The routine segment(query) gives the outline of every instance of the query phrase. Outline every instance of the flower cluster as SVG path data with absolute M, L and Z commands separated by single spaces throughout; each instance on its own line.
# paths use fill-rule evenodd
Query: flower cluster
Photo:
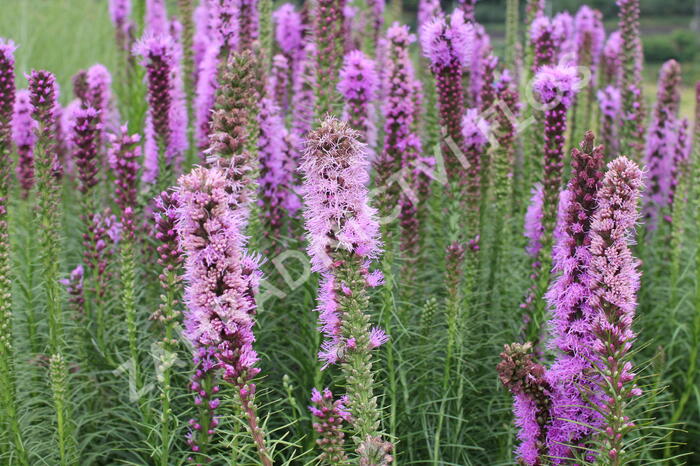
M 371 118 L 371 103 L 374 99 L 378 88 L 378 80 L 375 62 L 369 58 L 362 52 L 355 50 L 345 56 L 343 67 L 340 72 L 337 88 L 346 103 L 345 113 L 351 127 L 361 133 L 363 141 L 368 142 L 368 135 L 373 124 Z
M 329 464 L 341 464 L 348 460 L 343 448 L 345 435 L 342 429 L 345 422 L 349 420 L 351 416 L 345 405 L 348 403 L 347 396 L 343 396 L 335 400 L 331 391 L 327 387 L 321 392 L 314 387 L 311 396 L 311 400 L 312 406 L 309 406 L 309 410 L 315 419 L 313 426 L 314 430 L 321 436 L 316 442 L 323 451 L 320 459 Z

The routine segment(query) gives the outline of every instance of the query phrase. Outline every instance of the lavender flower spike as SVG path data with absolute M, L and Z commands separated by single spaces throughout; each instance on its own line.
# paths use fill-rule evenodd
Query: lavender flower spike
M 316 420 L 313 424 L 314 429 L 321 437 L 316 442 L 323 451 L 320 460 L 328 464 L 335 465 L 344 464 L 347 460 L 347 456 L 343 450 L 344 440 L 343 424 L 349 421 L 351 416 L 345 405 L 348 403 L 347 396 L 343 396 L 335 401 L 331 391 L 327 387 L 321 393 L 314 387 L 311 397 L 312 406 L 309 406 L 309 410 Z
M 546 296 L 551 311 L 550 332 L 553 336 L 549 346 L 557 352 L 556 360 L 547 373 L 547 379 L 551 387 L 551 415 L 553 419 L 547 431 L 547 445 L 554 464 L 568 464 L 566 458 L 573 458 L 571 445 L 581 445 L 590 440 L 595 428 L 600 427 L 602 419 L 591 404 L 599 398 L 599 391 L 592 381 L 592 363 L 594 356 L 591 349 L 594 337 L 592 331 L 595 313 L 588 304 L 590 294 L 588 269 L 591 257 L 589 250 L 592 217 L 596 205 L 596 196 L 601 183 L 604 155 L 602 146 L 594 147 L 594 134 L 588 131 L 580 149 L 572 150 L 572 176 L 567 189 L 567 200 L 564 204 L 554 251 L 553 271 L 560 274 L 550 288 Z
M 175 44 L 170 36 L 157 36 L 147 35 L 134 46 L 134 54 L 142 56 L 142 64 L 146 69 L 146 77 L 148 85 L 148 100 L 149 106 L 146 127 L 145 155 L 143 181 L 150 183 L 154 182 L 164 168 L 176 168 L 184 149 L 182 142 L 185 129 L 182 125 L 179 117 L 183 114 L 184 97 L 178 91 L 181 87 L 178 81 L 182 77 L 176 69 L 176 62 L 177 52 L 175 48 Z M 164 163 L 159 162 L 162 155 Z
M 340 78 L 337 88 L 346 101 L 346 107 L 345 112 L 351 127 L 360 133 L 364 142 L 368 142 L 368 135 L 373 123 L 370 118 L 370 104 L 374 100 L 378 87 L 378 80 L 375 62 L 366 56 L 362 51 L 355 50 L 345 55 L 344 65 L 340 72 Z
M 599 385 L 604 394 L 599 408 L 605 419 L 601 443 L 602 453 L 612 466 L 627 464 L 625 456 L 625 436 L 634 426 L 624 409 L 629 400 L 641 394 L 641 390 L 635 385 L 629 354 L 636 336 L 632 328 L 637 301 L 636 296 L 640 280 L 639 261 L 633 257 L 629 245 L 630 237 L 638 219 L 637 206 L 643 184 L 643 174 L 637 165 L 623 156 L 608 164 L 608 169 L 597 197 L 598 206 L 592 220 L 589 271 L 591 296 L 588 303 L 595 315 L 593 323 L 595 365 L 601 377 Z
M 16 169 L 17 175 L 22 191 L 23 198 L 26 198 L 34 184 L 34 156 L 33 152 L 36 139 L 35 133 L 36 123 L 31 117 L 32 109 L 28 90 L 19 90 L 16 94 L 12 124 L 12 132 L 13 138 L 18 154 L 18 161 Z
M 371 261 L 380 254 L 379 228 L 374 209 L 368 205 L 366 148 L 358 139 L 358 134 L 341 121 L 329 117 L 323 121 L 318 129 L 310 133 L 300 169 L 304 174 L 305 219 L 313 270 L 324 272 L 324 288 L 320 296 L 325 306 L 324 329 L 332 332 L 334 352 L 325 359 L 343 361 L 342 369 L 347 382 L 348 405 L 352 415 L 353 437 L 358 453 L 367 437 L 382 437 L 379 428 L 379 413 L 373 393 L 374 378 L 372 370 L 371 350 L 386 341 L 386 336 L 379 330 L 370 330 L 368 317 L 364 312 L 368 303 L 367 286 L 378 284 L 368 269 Z
M 133 33 L 133 25 L 130 19 L 132 8 L 131 0 L 109 0 L 109 6 L 110 16 L 115 29 L 115 34 L 117 45 L 124 51 L 128 52 Z
M 245 213 L 237 208 L 237 189 L 228 170 L 214 166 L 208 169 L 199 167 L 179 179 L 177 225 L 181 246 L 185 253 L 185 300 L 187 307 L 185 315 L 185 334 L 197 351 L 213 349 L 215 359 L 225 381 L 237 387 L 246 417 L 262 463 L 266 466 L 273 464 L 264 443 L 264 436 L 257 420 L 254 398 L 256 387 L 252 380 L 261 370 L 255 366 L 259 358 L 253 347 L 255 339 L 253 330 L 256 307 L 255 297 L 260 281 L 259 260 L 245 252 Z M 221 280 L 211 281 L 212 274 L 221 276 Z M 207 431 L 210 426 L 199 426 Z

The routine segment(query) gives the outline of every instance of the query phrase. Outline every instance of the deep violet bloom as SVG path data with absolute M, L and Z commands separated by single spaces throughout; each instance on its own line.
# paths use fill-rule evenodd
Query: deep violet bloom
M 446 130 L 447 135 L 458 148 L 462 147 L 461 121 L 464 110 L 464 93 L 462 81 L 463 69 L 471 63 L 471 46 L 473 38 L 473 25 L 465 23 L 461 10 L 455 10 L 451 16 L 449 23 L 442 17 L 437 17 L 421 29 L 420 38 L 423 53 L 431 62 L 431 69 L 436 81 L 441 124 Z M 451 182 L 456 182 L 459 178 L 459 165 L 455 157 L 449 157 L 446 163 L 448 176 Z M 443 138 L 443 154 L 448 154 L 452 152 L 447 142 L 447 138 Z
M 100 161 L 98 158 L 98 148 L 100 144 L 99 138 L 101 127 L 99 120 L 99 112 L 92 107 L 76 109 L 74 116 L 74 125 L 72 129 L 72 139 L 74 148 L 73 155 L 73 162 L 77 168 L 79 184 L 78 189 L 84 195 L 91 191 L 94 186 L 96 186 L 99 181 L 98 175 L 100 167 Z
M 677 123 L 680 99 L 681 67 L 675 60 L 669 60 L 663 65 L 659 74 L 657 100 L 647 138 L 645 161 L 648 170 L 647 174 L 644 208 L 644 217 L 651 229 L 656 228 L 660 209 L 667 207 L 671 196 L 671 187 L 672 173 L 674 169 L 675 152 L 678 136 L 678 127 Z
M 636 335 L 632 328 L 637 304 L 636 294 L 640 283 L 639 261 L 633 256 L 629 245 L 638 217 L 637 206 L 643 186 L 643 174 L 637 165 L 623 156 L 608 163 L 608 168 L 597 196 L 597 207 L 591 225 L 590 264 L 588 268 L 590 296 L 588 303 L 595 314 L 593 325 L 595 365 L 600 375 L 599 386 L 604 395 L 599 407 L 605 418 L 601 443 L 602 455 L 618 465 L 617 458 L 624 453 L 625 436 L 634 426 L 625 409 L 626 404 L 634 397 L 641 395 L 641 391 L 634 382 L 630 352 Z
M 530 30 L 530 43 L 533 50 L 532 67 L 531 69 L 532 73 L 537 73 L 543 66 L 550 66 L 554 64 L 557 48 L 555 32 L 554 26 L 548 17 L 543 15 L 537 17 L 532 23 Z
M 388 51 L 389 58 L 385 66 L 386 70 L 384 77 L 384 101 L 382 110 L 384 115 L 384 148 L 375 161 L 377 185 L 386 187 L 379 198 L 379 209 L 382 216 L 388 217 L 395 207 L 399 196 L 398 183 L 391 178 L 400 170 L 407 167 L 410 151 L 414 148 L 410 142 L 415 136 L 413 128 L 416 111 L 416 105 L 412 97 L 414 93 L 413 83 L 415 82 L 414 72 L 407 49 L 416 38 L 409 32 L 409 27 L 395 22 L 387 31 Z M 401 175 L 405 178 L 410 172 Z
M 114 196 L 115 203 L 119 206 L 123 216 L 127 208 L 136 208 L 137 196 L 137 178 L 138 170 L 140 165 L 141 149 L 140 145 L 141 139 L 139 133 L 129 135 L 127 126 L 121 126 L 117 134 L 110 134 L 109 137 L 110 146 L 108 152 L 108 160 L 114 176 L 115 189 Z
M 26 197 L 34 184 L 34 157 L 33 152 L 36 139 L 35 132 L 37 124 L 31 117 L 32 109 L 28 90 L 19 90 L 16 94 L 14 106 L 14 112 L 12 120 L 12 135 L 18 154 L 18 160 L 16 171 L 19 182 L 22 189 L 23 197 Z
M 368 134 L 373 123 L 370 118 L 370 106 L 375 97 L 378 86 L 378 79 L 375 62 L 358 49 L 348 53 L 344 59 L 344 65 L 340 72 L 337 88 L 346 102 L 345 115 L 351 127 L 359 132 L 363 141 L 368 143 Z
M 182 120 L 183 114 L 186 115 L 184 97 L 182 93 L 181 73 L 178 71 L 176 62 L 177 52 L 176 45 L 170 36 L 153 36 L 147 35 L 134 46 L 134 54 L 142 56 L 142 64 L 146 69 L 146 76 L 148 87 L 148 100 L 149 106 L 145 130 L 145 154 L 143 180 L 149 183 L 155 182 L 162 168 L 159 163 L 160 153 L 164 155 L 166 166 L 177 169 L 186 146 L 186 128 Z
M 42 189 L 47 189 L 50 185 L 53 189 L 58 185 L 50 179 L 60 177 L 62 173 L 62 167 L 58 155 L 58 127 L 59 123 L 58 112 L 59 107 L 58 100 L 59 91 L 55 76 L 50 72 L 42 70 L 32 70 L 27 77 L 29 85 L 30 101 L 32 108 L 32 117 L 37 123 L 36 133 L 37 143 L 41 142 L 43 150 L 40 157 L 35 157 L 35 168 L 36 178 Z
M 98 120 L 101 126 L 99 139 L 101 144 L 105 141 L 105 137 L 102 132 L 107 129 L 116 129 L 116 123 L 119 119 L 113 104 L 111 87 L 112 81 L 111 75 L 106 67 L 101 64 L 95 64 L 88 69 L 86 73 L 86 99 L 82 103 L 84 107 L 93 107 L 98 113 Z
M 560 219 L 553 254 L 553 272 L 559 275 L 552 284 L 546 296 L 551 311 L 550 332 L 553 337 L 548 346 L 556 352 L 556 360 L 546 374 L 551 388 L 551 424 L 548 428 L 547 437 L 549 452 L 555 464 L 560 464 L 573 456 L 569 445 L 583 444 L 594 432 L 593 428 L 600 427 L 602 419 L 587 399 L 594 403 L 598 400 L 597 388 L 593 381 L 592 363 L 594 356 L 591 350 L 594 338 L 592 328 L 596 315 L 588 304 L 590 295 L 588 270 L 591 256 L 589 248 L 591 242 L 590 233 L 592 217 L 597 204 L 596 196 L 601 183 L 604 158 L 603 146 L 594 147 L 594 136 L 592 132 L 587 132 L 580 148 L 572 150 L 572 176 L 568 185 L 566 202 L 561 203 Z
M 238 49 L 240 42 L 239 6 L 236 0 L 219 0 L 210 4 L 211 29 L 214 37 L 213 41 L 220 45 L 223 57 L 227 56 L 230 52 Z
M 341 464 L 347 461 L 347 457 L 343 449 L 345 436 L 343 430 L 344 423 L 350 420 L 350 413 L 346 407 L 349 399 L 345 395 L 336 400 L 330 390 L 326 388 L 321 392 L 314 387 L 310 399 L 312 404 L 308 408 L 314 418 L 313 429 L 321 436 L 316 442 L 323 451 L 319 459 L 328 464 Z

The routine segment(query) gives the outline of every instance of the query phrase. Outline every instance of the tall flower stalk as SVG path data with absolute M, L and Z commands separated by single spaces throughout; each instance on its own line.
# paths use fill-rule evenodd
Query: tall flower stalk
M 323 452 L 319 459 L 325 463 L 332 466 L 339 466 L 347 463 L 348 459 L 344 449 L 344 438 L 343 425 L 351 419 L 350 413 L 345 406 L 348 401 L 346 395 L 335 400 L 331 391 L 327 388 L 320 392 L 315 388 L 312 391 L 311 400 L 312 406 L 309 406 L 309 410 L 315 419 L 313 425 L 314 430 L 318 433 L 320 437 L 317 441 L 317 443 Z
M 592 345 L 595 367 L 600 377 L 598 385 L 603 394 L 598 409 L 604 420 L 599 449 L 604 461 L 614 466 L 628 463 L 626 435 L 635 427 L 629 416 L 628 405 L 634 397 L 641 395 L 641 390 L 636 386 L 630 355 L 636 335 L 632 328 L 637 303 L 636 296 L 640 281 L 639 262 L 633 255 L 629 246 L 630 237 L 638 219 L 637 206 L 643 184 L 643 174 L 636 164 L 623 157 L 610 162 L 597 197 L 598 205 L 591 223 L 590 263 L 588 269 L 590 278 L 588 303 L 595 314 L 593 325 L 594 340 Z
M 27 198 L 34 184 L 34 146 L 36 138 L 35 133 L 35 128 L 36 124 L 31 116 L 32 110 L 30 100 L 29 91 L 25 90 L 20 90 L 16 93 L 14 105 L 14 113 L 12 119 L 12 136 L 17 152 L 18 158 L 16 170 L 18 180 L 22 189 L 22 194 L 23 198 Z
M 177 230 L 185 257 L 185 300 L 187 307 L 185 314 L 185 334 L 195 348 L 197 361 L 206 358 L 214 365 L 224 381 L 237 389 L 241 411 L 247 422 L 259 460 L 265 466 L 273 464 L 259 420 L 255 401 L 256 385 L 253 380 L 260 371 L 256 366 L 259 357 L 253 348 L 255 338 L 253 332 L 254 318 L 257 308 L 255 298 L 261 277 L 258 258 L 246 253 L 245 227 L 247 208 L 241 204 L 235 180 L 231 175 L 235 168 L 212 167 L 208 168 L 197 167 L 179 180 L 177 216 Z M 210 413 L 220 404 L 216 398 L 208 400 L 204 409 L 210 412 L 191 424 L 190 442 L 193 452 L 206 458 L 206 452 L 202 451 L 201 438 L 210 436 L 215 425 Z M 210 378 L 201 383 L 199 378 L 192 382 L 197 385 L 195 403 L 199 405 L 217 391 Z M 221 280 L 211 280 L 211 276 L 220 276 Z
M 10 156 L 13 144 L 13 118 L 16 91 L 14 73 L 14 56 L 15 46 L 13 42 L 0 38 L 0 393 L 3 415 L 0 422 L 20 464 L 28 465 L 27 453 L 24 447 L 16 404 L 15 369 L 15 361 L 13 348 L 12 275 L 10 268 L 10 247 L 8 221 L 8 199 L 10 184 L 11 163 Z
M 641 68 L 642 64 L 642 46 L 639 28 L 639 0 L 616 0 L 619 8 L 619 26 L 622 42 L 622 71 L 621 89 L 623 100 L 623 117 L 620 137 L 621 141 L 620 152 L 631 154 L 633 159 L 640 160 L 642 156 L 644 131 L 645 113 L 642 84 Z
M 369 143 L 369 136 L 373 132 L 372 109 L 371 105 L 379 86 L 375 62 L 369 58 L 362 52 L 355 50 L 345 56 L 343 67 L 340 72 L 340 77 L 337 88 L 345 101 L 345 113 L 351 127 L 360 133 L 363 142 Z
M 542 237 L 541 242 L 542 246 L 536 259 L 539 265 L 537 274 L 534 300 L 525 317 L 527 326 L 526 335 L 527 340 L 538 344 L 545 315 L 544 294 L 549 286 L 552 257 L 553 236 L 556 223 L 562 177 L 564 148 L 567 126 L 567 113 L 573 102 L 578 89 L 579 79 L 575 68 L 565 66 L 551 67 L 547 66 L 540 69 L 535 78 L 533 88 L 539 102 L 544 108 L 544 137 L 543 178 Z
M 68 375 L 63 356 L 63 323 L 62 292 L 59 276 L 61 239 L 60 234 L 61 214 L 60 191 L 60 177 L 63 172 L 58 159 L 56 134 L 57 118 L 56 112 L 58 92 L 55 76 L 49 72 L 33 70 L 28 77 L 31 103 L 33 107 L 32 116 L 37 123 L 36 133 L 35 158 L 36 180 L 38 202 L 35 227 L 39 232 L 42 267 L 42 282 L 46 305 L 49 333 L 50 368 L 58 435 L 57 440 L 61 466 L 73 463 L 74 443 L 70 410 L 66 397 L 66 379 Z
M 179 169 L 187 142 L 185 135 L 186 128 L 182 125 L 181 116 L 184 112 L 185 101 L 178 91 L 182 77 L 176 62 L 177 54 L 176 45 L 170 35 L 147 35 L 134 46 L 134 54 L 142 57 L 141 65 L 145 68 L 148 91 L 148 111 L 145 129 L 145 152 L 143 182 L 167 186 L 174 175 Z
M 384 444 L 380 421 L 380 413 L 374 393 L 374 379 L 371 350 L 387 340 L 382 330 L 370 328 L 368 316 L 365 312 L 369 305 L 367 286 L 377 284 L 376 278 L 368 269 L 372 260 L 380 254 L 379 226 L 375 218 L 375 210 L 369 206 L 366 185 L 368 178 L 365 146 L 358 140 L 358 133 L 349 128 L 347 124 L 330 117 L 322 122 L 320 127 L 310 133 L 300 168 L 304 174 L 305 216 L 312 270 L 324 273 L 326 290 L 322 290 L 322 319 L 324 331 L 328 337 L 323 347 L 322 356 L 329 363 L 340 363 L 344 376 L 356 452 L 363 464 L 379 464 L 385 452 L 375 447 Z
M 551 424 L 547 433 L 547 446 L 555 464 L 565 463 L 565 458 L 574 459 L 573 453 L 583 453 L 572 446 L 590 447 L 595 429 L 600 427 L 602 419 L 590 403 L 599 400 L 599 391 L 594 382 L 593 363 L 595 358 L 591 348 L 594 338 L 592 329 L 597 315 L 587 301 L 590 297 L 588 268 L 590 264 L 591 225 L 603 174 L 604 146 L 594 146 L 594 134 L 588 131 L 579 148 L 572 151 L 572 176 L 568 185 L 553 256 L 553 272 L 558 274 L 546 296 L 551 311 L 550 332 L 553 337 L 548 346 L 556 352 L 556 359 L 546 375 L 551 389 Z
M 673 189 L 672 183 L 676 154 L 676 145 L 678 138 L 678 116 L 680 101 L 681 67 L 675 60 L 669 60 L 663 65 L 659 75 L 657 99 L 653 115 L 653 120 L 650 126 L 647 140 L 645 162 L 648 169 L 644 208 L 644 216 L 647 224 L 653 229 L 657 226 L 660 211 L 668 206 L 672 198 L 671 193 Z

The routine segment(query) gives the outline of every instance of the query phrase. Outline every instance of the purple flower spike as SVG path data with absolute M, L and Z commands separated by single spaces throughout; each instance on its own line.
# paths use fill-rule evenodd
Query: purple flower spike
M 472 44 L 474 36 L 474 31 L 472 25 L 466 22 L 461 10 L 457 10 L 452 13 L 449 23 L 442 17 L 437 17 L 423 27 L 420 35 L 421 45 L 425 56 L 430 59 L 433 67 L 449 67 L 457 63 L 464 67 L 470 64 L 472 53 Z
M 366 151 L 366 146 L 358 141 L 358 134 L 345 124 L 330 117 L 324 121 L 319 129 L 310 134 L 300 168 L 304 174 L 304 197 L 307 207 L 305 215 L 312 269 L 320 272 L 330 270 L 336 266 L 333 259 L 334 252 L 341 250 L 361 258 L 374 259 L 380 252 L 379 225 L 374 218 L 376 210 L 369 206 L 367 186 L 368 178 Z
M 598 64 L 605 41 L 605 32 L 602 20 L 602 15 L 600 11 L 593 9 L 586 5 L 582 5 L 578 11 L 575 17 L 574 39 L 576 44 L 578 66 L 589 66 L 594 72 Z
M 45 176 L 48 172 L 54 177 L 60 177 L 63 170 L 58 157 L 58 147 L 59 141 L 57 132 L 59 119 L 58 118 L 58 87 L 55 76 L 50 72 L 42 70 L 33 70 L 27 77 L 29 83 L 30 101 L 32 108 L 32 117 L 37 123 L 36 135 L 37 141 L 41 141 L 45 149 L 43 156 L 47 159 L 43 160 L 35 159 L 35 164 L 39 173 L 39 166 L 44 167 L 41 171 Z M 44 178 L 43 182 L 48 181 Z
M 540 103 L 550 108 L 561 105 L 566 110 L 572 106 L 576 92 L 577 93 L 580 80 L 575 67 L 563 66 L 545 66 L 539 70 L 533 83 L 533 88 L 539 99 Z
M 609 80 L 612 85 L 620 86 L 622 78 L 623 66 L 622 57 L 622 39 L 620 31 L 614 31 L 608 38 L 603 49 L 601 61 L 602 73 L 602 77 Z
M 557 49 L 555 29 L 550 19 L 543 15 L 537 17 L 532 23 L 530 30 L 530 41 L 533 52 L 532 72 L 537 73 L 543 66 L 550 66 L 554 64 L 555 53 Z
M 130 48 L 130 43 L 132 39 L 134 26 L 130 18 L 132 11 L 132 7 L 131 0 L 109 0 L 109 7 L 110 17 L 114 26 L 117 45 L 124 51 L 128 52 Z
M 257 290 L 261 276 L 257 258 L 248 255 L 245 249 L 246 238 L 243 234 L 245 226 L 243 211 L 235 208 L 238 200 L 236 188 L 227 170 L 218 167 L 206 168 L 197 167 L 190 173 L 179 178 L 177 226 L 181 246 L 186 256 L 184 277 L 186 281 L 185 298 L 187 309 L 185 316 L 185 334 L 196 348 L 215 347 L 218 363 L 223 370 L 224 379 L 238 385 L 239 376 L 245 386 L 260 371 L 254 366 L 258 359 L 252 344 L 255 339 L 252 331 L 256 306 L 254 295 Z M 213 274 L 222 274 L 222 280 L 213 282 L 208 278 Z
M 124 214 L 127 208 L 135 209 L 137 200 L 137 175 L 139 167 L 139 159 L 141 156 L 140 138 L 139 134 L 128 135 L 128 130 L 126 126 L 122 126 L 117 134 L 110 134 L 110 148 L 108 152 L 108 157 L 110 166 L 115 176 L 115 187 L 114 198 L 116 203 Z
M 17 174 L 22 189 L 23 197 L 26 198 L 34 183 L 34 157 L 33 152 L 36 139 L 35 131 L 37 126 L 36 122 L 31 117 L 32 111 L 32 107 L 28 90 L 19 90 L 16 94 L 16 98 L 14 106 L 14 113 L 12 121 L 12 133 L 14 142 L 17 148 L 18 155 Z
M 218 75 L 219 57 L 220 47 L 214 43 L 207 47 L 202 58 L 198 69 L 194 108 L 195 108 L 195 135 L 198 147 L 200 151 L 200 156 L 204 159 L 204 151 L 208 148 L 209 144 L 210 127 L 218 86 Z
M 275 32 L 275 37 L 281 51 L 291 64 L 293 69 L 299 59 L 304 47 L 304 27 L 302 15 L 295 10 L 295 6 L 290 3 L 285 3 L 276 10 L 272 15 L 276 25 Z
M 374 100 L 378 87 L 378 80 L 375 62 L 369 58 L 362 52 L 355 50 L 345 56 L 344 65 L 340 72 L 340 77 L 337 88 L 346 101 L 346 113 L 350 126 L 361 134 L 364 142 L 368 142 L 368 135 L 372 122 L 370 118 L 370 104 Z
M 312 391 L 311 400 L 312 406 L 309 406 L 309 410 L 315 419 L 313 425 L 314 430 L 322 437 L 317 441 L 323 452 L 320 457 L 320 460 L 328 464 L 343 464 L 348 460 L 343 448 L 344 444 L 344 434 L 343 429 L 345 422 L 349 421 L 351 416 L 346 407 L 348 403 L 347 395 L 335 400 L 331 391 L 327 388 L 320 392 L 315 388 Z
M 590 296 L 588 270 L 591 256 L 589 251 L 592 216 L 597 205 L 597 193 L 601 184 L 604 155 L 602 146 L 594 147 L 594 134 L 588 131 L 580 149 L 572 150 L 572 177 L 567 190 L 567 200 L 563 204 L 553 256 L 553 271 L 560 274 L 550 288 L 546 296 L 552 313 L 550 324 L 552 339 L 549 346 L 557 352 L 556 360 L 548 372 L 547 378 L 552 388 L 552 422 L 547 434 L 549 452 L 555 464 L 566 463 L 565 458 L 572 458 L 571 445 L 578 445 L 586 442 L 594 432 L 593 428 L 600 427 L 602 419 L 582 394 L 594 403 L 599 397 L 597 388 L 591 380 L 592 363 L 594 356 L 591 350 L 594 337 L 592 331 L 595 314 L 587 302 Z
M 239 51 L 252 50 L 253 44 L 258 40 L 259 32 L 259 23 L 258 0 L 236 0 L 238 11 Z
M 73 160 L 78 170 L 79 187 L 78 188 L 81 193 L 85 195 L 98 183 L 99 162 L 98 157 L 99 136 L 101 128 L 99 121 L 99 111 L 89 106 L 87 109 L 77 109 L 74 115 L 75 120 L 72 135 L 72 139 L 74 147 Z
M 142 64 L 146 69 L 146 77 L 148 85 L 148 98 L 149 106 L 145 132 L 146 133 L 143 181 L 153 183 L 163 168 L 159 166 L 159 153 L 163 154 L 167 166 L 177 168 L 186 145 L 185 127 L 183 126 L 184 104 L 184 97 L 181 92 L 181 73 L 176 68 L 177 53 L 175 44 L 170 36 L 152 36 L 148 35 L 134 46 L 134 54 L 142 56 Z
M 11 124 L 13 115 L 16 87 L 15 89 L 14 67 L 15 63 L 14 54 L 16 47 L 12 41 L 0 38 L 0 144 L 9 144 L 11 135 Z
M 588 268 L 590 279 L 590 296 L 588 303 L 595 315 L 593 323 L 595 366 L 601 376 L 598 384 L 604 395 L 599 407 L 605 419 L 600 443 L 604 457 L 614 458 L 621 454 L 625 445 L 625 436 L 634 426 L 626 412 L 625 407 L 631 399 L 642 394 L 634 382 L 635 377 L 630 360 L 630 353 L 636 335 L 632 328 L 637 303 L 636 294 L 640 283 L 639 261 L 633 257 L 629 244 L 638 216 L 637 206 L 643 186 L 643 174 L 637 165 L 623 156 L 610 162 L 597 197 L 597 207 L 591 225 L 590 264 Z
M 418 9 L 418 16 L 417 21 L 419 30 L 422 36 L 423 27 L 432 22 L 435 18 L 442 17 L 443 13 L 440 4 L 439 0 L 419 0 Z
M 601 137 L 601 141 L 611 154 L 618 153 L 619 147 L 618 129 L 617 127 L 622 114 L 622 94 L 618 88 L 611 85 L 603 89 L 598 90 L 597 94 L 600 110 L 600 127 L 602 132 Z

